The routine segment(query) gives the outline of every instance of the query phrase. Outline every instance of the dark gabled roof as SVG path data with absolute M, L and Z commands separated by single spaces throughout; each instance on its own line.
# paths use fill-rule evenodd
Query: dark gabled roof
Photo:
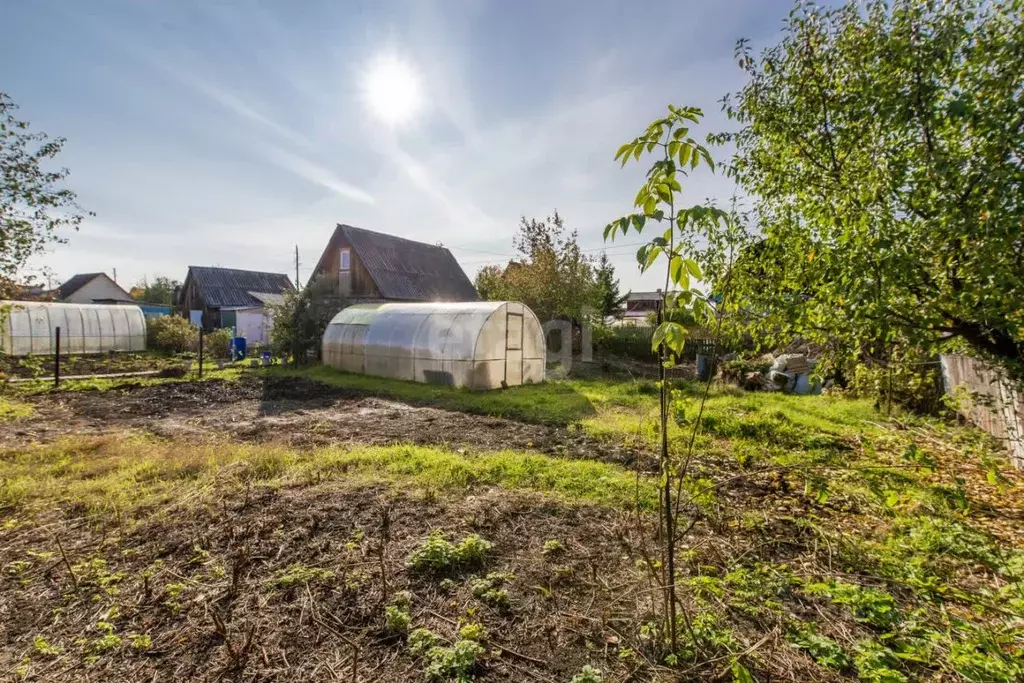
M 103 273 L 85 273 L 74 275 L 58 287 L 57 294 L 58 298 L 65 298 L 73 294 L 95 278 L 105 274 Z
M 197 293 L 204 306 L 210 308 L 237 307 L 262 307 L 263 303 L 249 292 L 268 294 L 280 294 L 294 288 L 287 275 L 282 274 L 213 267 L 190 266 L 186 280 L 186 287 L 189 280 L 194 281 Z
M 336 227 L 335 236 L 340 232 L 351 247 L 385 299 L 420 301 L 475 301 L 478 297 L 474 286 L 449 250 L 443 246 L 429 244 L 342 224 Z

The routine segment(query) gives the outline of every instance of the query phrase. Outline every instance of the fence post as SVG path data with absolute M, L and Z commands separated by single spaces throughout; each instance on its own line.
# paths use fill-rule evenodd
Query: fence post
M 60 351 L 61 329 L 58 325 L 55 330 L 55 363 L 54 388 L 59 387 L 60 379 Z
M 204 332 L 202 328 L 200 328 L 199 333 L 198 365 L 198 375 L 200 379 L 202 378 L 203 366 L 204 338 Z

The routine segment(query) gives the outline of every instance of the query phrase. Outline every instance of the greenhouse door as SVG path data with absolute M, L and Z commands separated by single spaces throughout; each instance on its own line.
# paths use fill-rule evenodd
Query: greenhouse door
M 503 386 L 514 386 L 523 384 L 523 358 L 524 336 L 524 315 L 520 313 L 511 313 L 506 307 L 506 331 L 505 366 Z

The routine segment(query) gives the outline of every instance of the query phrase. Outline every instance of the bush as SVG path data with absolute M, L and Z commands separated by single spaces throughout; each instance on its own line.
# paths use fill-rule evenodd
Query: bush
M 275 355 L 282 357 L 291 357 L 296 362 L 303 362 L 311 356 L 319 359 L 324 331 L 336 312 L 345 306 L 337 297 L 330 299 L 330 285 L 322 278 L 310 283 L 302 290 L 294 290 L 286 292 L 282 303 L 271 307 L 274 322 L 271 334 L 271 346 Z
M 147 344 L 149 349 L 177 353 L 182 353 L 196 350 L 198 346 L 198 328 L 190 323 L 187 319 L 176 316 L 161 316 L 147 320 Z
M 213 331 L 204 335 L 204 355 L 213 358 L 230 358 L 230 345 L 232 338 L 232 328 L 221 328 Z
M 891 403 L 920 414 L 933 414 L 942 410 L 944 391 L 940 367 L 936 359 L 912 351 L 895 353 L 889 362 L 891 368 L 882 363 L 863 363 L 855 367 L 846 389 L 849 396 L 875 399 L 877 406 L 881 407 Z

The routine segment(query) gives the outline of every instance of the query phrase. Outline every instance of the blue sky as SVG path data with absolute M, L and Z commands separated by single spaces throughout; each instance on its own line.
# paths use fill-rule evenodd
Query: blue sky
M 593 254 L 599 253 L 603 225 L 629 210 L 644 169 L 621 170 L 612 159 L 615 149 L 673 103 L 703 107 L 707 115 L 702 133 L 726 126 L 716 101 L 743 83 L 732 54 L 736 39 L 747 36 L 760 46 L 774 40 L 791 5 L 788 0 L 668 0 L 663 2 L 594 0 L 281 1 L 219 0 L 36 0 L 6 4 L 0 29 L 0 88 L 12 96 L 34 128 L 69 139 L 60 162 L 72 169 L 69 185 L 96 216 L 32 266 L 48 265 L 62 279 L 79 272 L 116 270 L 123 286 L 154 274 L 183 279 L 188 265 L 218 265 L 294 274 L 293 249 L 298 244 L 304 281 L 337 222 L 449 246 L 471 278 L 482 265 L 507 261 L 519 215 L 544 216 L 556 208 Z M 412 122 L 390 127 L 367 109 L 360 87 L 369 68 L 386 54 L 410 65 L 419 79 L 424 105 Z M 726 179 L 703 172 L 683 184 L 689 201 L 715 197 L 725 206 L 733 192 Z M 657 277 L 638 275 L 631 246 L 609 248 L 624 289 L 655 288 Z

